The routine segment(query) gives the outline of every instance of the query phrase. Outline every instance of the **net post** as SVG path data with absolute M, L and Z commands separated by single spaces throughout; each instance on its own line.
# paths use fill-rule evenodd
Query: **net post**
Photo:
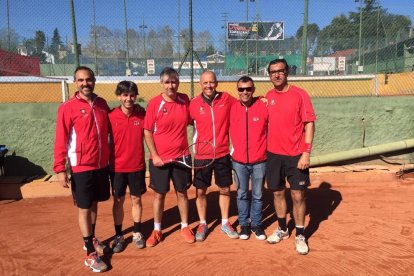
M 68 87 L 66 82 L 67 81 L 63 79 L 62 81 L 61 79 L 61 88 L 62 98 L 62 102 L 65 102 L 68 98 Z

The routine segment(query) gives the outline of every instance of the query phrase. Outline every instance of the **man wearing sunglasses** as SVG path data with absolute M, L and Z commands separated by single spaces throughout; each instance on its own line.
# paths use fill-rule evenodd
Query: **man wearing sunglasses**
M 310 98 L 306 91 L 298 87 L 288 84 L 288 77 L 289 67 L 285 59 L 275 59 L 269 63 L 268 70 L 269 76 L 274 87 L 266 94 L 269 115 L 266 176 L 269 189 L 273 191 L 275 208 L 277 214 L 279 226 L 267 240 L 270 244 L 274 244 L 289 238 L 289 232 L 286 225 L 286 219 L 287 207 L 285 195 L 286 178 L 289 183 L 293 205 L 293 216 L 296 226 L 296 233 L 295 246 L 298 253 L 304 255 L 308 253 L 309 249 L 305 239 L 304 228 L 306 207 L 305 202 L 305 191 L 310 182 L 309 177 L 310 154 L 315 130 L 314 122 L 316 118 Z
M 262 194 L 265 177 L 266 161 L 266 135 L 268 119 L 268 114 L 266 106 L 258 97 L 253 97 L 255 90 L 254 82 L 249 76 L 243 76 L 238 80 L 237 85 L 239 100 L 232 104 L 230 114 L 230 136 L 233 148 L 232 153 L 232 163 L 235 174 L 234 177 L 237 189 L 237 196 L 238 218 L 240 227 L 239 238 L 245 240 L 249 239 L 251 231 L 258 240 L 266 240 L 266 235 L 261 226 L 262 220 Z M 249 201 L 249 179 L 251 179 L 252 192 L 251 203 Z

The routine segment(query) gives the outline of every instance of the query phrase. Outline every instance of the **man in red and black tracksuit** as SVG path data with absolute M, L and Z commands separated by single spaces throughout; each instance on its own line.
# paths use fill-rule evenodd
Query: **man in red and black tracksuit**
M 109 108 L 105 100 L 93 93 L 95 85 L 95 77 L 93 72 L 90 68 L 82 66 L 76 69 L 74 75 L 74 81 L 78 90 L 71 99 L 61 104 L 58 110 L 54 151 L 54 163 L 53 170 L 57 175 L 60 184 L 67 189 L 71 183 L 72 193 L 79 211 L 79 226 L 85 243 L 84 248 L 88 253 L 83 263 L 95 272 L 101 272 L 107 270 L 107 266 L 98 255 L 104 253 L 106 247 L 95 238 L 94 233 L 97 215 L 97 202 L 110 199 L 110 190 L 108 172 L 109 153 L 108 138 L 108 116 Z M 69 163 L 71 178 L 69 181 L 66 171 L 66 163 Z
M 232 153 L 232 159 L 233 169 L 235 173 L 235 181 L 237 188 L 237 196 L 238 218 L 240 227 L 239 238 L 245 240 L 249 238 L 250 232 L 254 233 L 255 237 L 260 240 L 266 240 L 266 235 L 261 226 L 262 220 L 262 196 L 265 177 L 266 161 L 266 135 L 268 119 L 268 114 L 266 106 L 258 97 L 252 97 L 255 90 L 254 82 L 249 76 L 243 76 L 238 80 L 237 85 L 239 101 L 232 104 L 230 115 L 230 136 L 233 148 Z M 249 202 L 249 181 L 251 178 L 252 194 L 251 206 Z
M 141 249 L 145 247 L 145 239 L 141 232 L 141 224 L 142 208 L 141 197 L 146 191 L 145 174 L 146 168 L 144 147 L 143 143 L 144 129 L 145 109 L 135 102 L 138 96 L 138 87 L 133 81 L 120 81 L 116 87 L 115 94 L 120 102 L 120 106 L 113 109 L 109 115 L 111 130 L 112 143 L 111 174 L 112 193 L 114 198 L 113 205 L 113 213 L 115 232 L 115 237 L 112 246 L 113 253 L 118 253 L 124 250 L 126 245 L 122 230 L 122 226 L 124 215 L 124 211 L 123 207 L 125 200 L 126 190 L 128 186 L 132 205 L 133 233 L 133 237 L 132 241 L 136 248 Z
M 224 92 L 215 91 L 218 84 L 215 73 L 211 71 L 204 71 L 200 77 L 200 85 L 203 92 L 190 102 L 190 116 L 194 124 L 194 142 L 211 142 L 215 147 L 215 160 L 213 164 L 205 168 L 195 170 L 194 175 L 194 185 L 196 188 L 196 203 L 200 222 L 196 234 L 196 241 L 203 241 L 206 237 L 208 230 L 206 219 L 207 202 L 206 197 L 207 188 L 211 186 L 212 174 L 214 170 L 215 182 L 219 189 L 219 203 L 221 212 L 222 222 L 221 230 L 231 238 L 238 238 L 238 235 L 228 220 L 230 201 L 230 187 L 232 183 L 232 171 L 229 150 L 229 116 L 232 103 L 238 100 Z M 209 163 L 214 157 L 214 152 L 202 152 L 198 151 L 195 156 L 194 163 L 200 165 Z
M 285 59 L 275 59 L 269 63 L 268 72 L 274 87 L 266 94 L 269 117 L 268 130 L 267 165 L 266 176 L 269 189 L 273 191 L 275 207 L 278 219 L 279 228 L 266 240 L 270 243 L 277 243 L 290 237 L 286 224 L 286 216 L 287 208 L 285 194 L 285 180 L 289 181 L 293 206 L 293 216 L 296 226 L 295 246 L 298 253 L 303 255 L 308 253 L 309 249 L 304 234 L 305 215 L 306 211 L 305 192 L 310 183 L 309 178 L 310 153 L 311 151 L 315 128 L 314 122 L 316 118 L 310 98 L 306 91 L 298 87 L 288 84 L 288 77 L 289 67 Z

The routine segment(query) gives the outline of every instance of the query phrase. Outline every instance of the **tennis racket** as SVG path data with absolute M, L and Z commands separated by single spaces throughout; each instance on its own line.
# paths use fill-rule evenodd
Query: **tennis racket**
M 189 168 L 196 169 L 201 169 L 210 166 L 215 161 L 215 157 L 216 153 L 215 147 L 212 142 L 206 141 L 202 142 L 197 142 L 192 144 L 185 149 L 182 153 L 182 157 L 175 159 L 171 159 L 163 163 L 175 163 L 183 165 Z M 204 159 L 194 160 L 195 153 L 202 156 L 208 156 L 208 159 Z

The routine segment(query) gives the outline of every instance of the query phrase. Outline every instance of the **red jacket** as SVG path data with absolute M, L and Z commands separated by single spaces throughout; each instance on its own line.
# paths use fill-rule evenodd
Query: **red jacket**
M 259 100 L 259 98 L 253 98 L 253 102 L 251 106 L 247 107 L 243 105 L 240 101 L 233 103 L 230 114 L 230 136 L 233 148 L 232 153 L 232 159 L 238 163 L 247 164 L 253 164 L 265 161 L 266 159 L 266 134 L 268 119 L 268 115 L 266 105 Z
M 91 104 L 79 97 L 77 91 L 72 98 L 59 106 L 56 124 L 56 132 L 54 150 L 54 162 L 53 169 L 55 173 L 65 171 L 65 165 L 67 160 L 69 162 L 71 169 L 74 173 L 98 169 L 108 166 L 109 157 L 108 134 L 108 116 L 109 108 L 105 100 L 95 95 Z
M 212 142 L 216 148 L 216 158 L 219 158 L 229 154 L 229 119 L 230 109 L 233 102 L 238 101 L 226 92 L 217 92 L 215 97 L 210 105 L 203 95 L 202 93 L 190 101 L 190 116 L 194 123 L 194 133 L 193 142 L 206 142 L 204 141 Z M 198 152 L 195 156 L 196 159 L 209 159 L 214 158 L 210 152 Z
M 133 172 L 145 170 L 145 159 L 144 161 L 145 154 L 143 142 L 144 128 L 145 109 L 139 106 L 134 108 L 131 115 L 129 117 L 123 113 L 120 107 L 114 108 L 109 115 L 110 125 L 111 123 L 111 132 L 113 140 L 113 146 L 111 162 L 111 169 L 115 172 Z

